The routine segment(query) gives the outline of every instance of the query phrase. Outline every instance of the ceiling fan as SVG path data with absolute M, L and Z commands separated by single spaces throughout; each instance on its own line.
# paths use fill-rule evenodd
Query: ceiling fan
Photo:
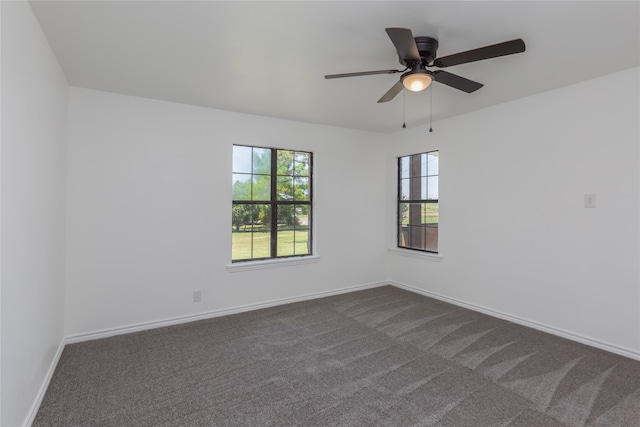
M 412 91 L 416 92 L 426 89 L 433 80 L 468 93 L 471 93 L 481 88 L 482 84 L 442 70 L 436 70 L 432 71 L 427 69 L 432 67 L 441 68 L 518 53 L 525 51 L 525 43 L 521 38 L 437 58 L 438 41 L 430 37 L 414 37 L 410 29 L 404 28 L 391 27 L 385 29 L 397 51 L 400 64 L 406 67 L 403 71 L 393 69 L 325 75 L 325 79 L 329 79 L 380 74 L 389 74 L 402 73 L 399 81 L 394 85 L 379 99 L 378 103 L 387 102 L 391 100 L 405 88 Z

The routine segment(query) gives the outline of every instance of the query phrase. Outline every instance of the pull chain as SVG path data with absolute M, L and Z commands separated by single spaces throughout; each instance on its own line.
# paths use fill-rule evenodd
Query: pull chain
M 432 125 L 432 99 L 433 85 L 430 85 L 430 89 L 429 87 L 430 93 L 430 125 L 429 132 L 433 132 Z
M 406 128 L 406 92 L 407 91 L 403 90 L 403 123 L 402 127 L 403 129 Z

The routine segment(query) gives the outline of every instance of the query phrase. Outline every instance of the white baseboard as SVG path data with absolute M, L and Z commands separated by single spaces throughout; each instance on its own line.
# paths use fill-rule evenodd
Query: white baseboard
M 570 332 L 565 330 L 540 323 L 502 312 L 460 300 L 394 281 L 387 281 L 390 285 L 412 292 L 436 299 L 485 314 L 548 333 L 616 354 L 640 361 L 640 352 L 601 341 Z
M 306 294 L 294 297 L 284 298 L 260 303 L 244 305 L 230 308 L 210 311 L 196 314 L 165 319 L 90 332 L 72 335 L 65 337 L 64 344 L 70 344 L 147 330 L 197 321 L 266 308 L 281 305 L 326 297 L 340 294 L 389 285 L 388 281 L 382 281 L 332 290 Z
M 26 420 L 24 424 L 25 427 L 31 426 L 34 421 L 52 378 L 61 356 L 64 349 L 65 343 L 64 338 L 60 343 L 47 371 L 47 372 L 29 412 Z

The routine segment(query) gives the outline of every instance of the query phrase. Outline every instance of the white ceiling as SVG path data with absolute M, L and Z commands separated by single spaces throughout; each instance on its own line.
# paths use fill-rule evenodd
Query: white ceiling
M 70 85 L 130 95 L 300 121 L 382 132 L 401 131 L 405 100 L 407 127 L 429 123 L 429 92 L 399 94 L 392 102 L 381 104 L 375 102 L 399 79 L 399 75 L 381 75 L 325 80 L 324 74 L 399 68 L 395 48 L 383 29 L 394 26 L 411 28 L 415 36 L 432 36 L 440 41 L 438 57 L 516 38 L 523 38 L 528 48 L 524 53 L 446 68 L 452 72 L 486 85 L 471 95 L 437 83 L 432 86 L 432 112 L 434 121 L 640 65 L 640 1 L 582 1 L 372 1 L 256 1 L 31 1 L 32 8 L 62 67 Z

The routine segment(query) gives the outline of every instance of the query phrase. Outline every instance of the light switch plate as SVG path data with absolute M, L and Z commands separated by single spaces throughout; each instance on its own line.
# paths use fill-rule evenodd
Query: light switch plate
M 596 206 L 596 195 L 594 194 L 585 194 L 584 197 L 584 207 L 587 208 L 595 208 Z

